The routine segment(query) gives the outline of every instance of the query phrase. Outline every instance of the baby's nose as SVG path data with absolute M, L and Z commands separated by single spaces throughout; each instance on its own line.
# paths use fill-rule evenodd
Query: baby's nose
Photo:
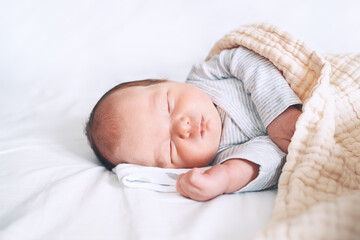
M 180 138 L 185 139 L 189 137 L 190 135 L 190 118 L 186 117 L 181 117 L 176 120 L 176 121 L 173 125 L 173 129 L 174 133 L 180 137 Z

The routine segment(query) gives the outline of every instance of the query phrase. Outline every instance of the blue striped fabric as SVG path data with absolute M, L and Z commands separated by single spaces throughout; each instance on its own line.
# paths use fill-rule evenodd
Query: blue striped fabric
M 208 61 L 194 65 L 187 79 L 187 83 L 194 84 L 210 96 L 219 111 L 223 126 L 221 140 L 218 152 L 212 164 L 219 164 L 227 160 L 237 158 L 246 159 L 260 165 L 260 171 L 258 177 L 239 192 L 256 191 L 270 188 L 276 185 L 286 156 L 269 138 L 266 129 L 269 124 L 280 114 L 290 106 L 302 103 L 289 86 L 279 70 L 267 59 L 243 47 L 225 50 Z

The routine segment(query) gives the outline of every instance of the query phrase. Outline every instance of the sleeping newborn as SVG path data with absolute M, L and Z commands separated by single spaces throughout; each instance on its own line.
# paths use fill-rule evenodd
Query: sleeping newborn
M 192 168 L 187 172 L 178 176 L 176 187 L 177 191 L 184 196 L 195 200 L 204 201 L 225 193 L 263 190 L 276 186 L 291 138 L 295 130 L 295 123 L 301 112 L 298 108 L 302 103 L 289 86 L 277 68 L 266 59 L 243 47 L 223 51 L 208 61 L 194 65 L 185 83 L 154 79 L 122 83 L 109 90 L 98 102 L 93 109 L 86 127 L 86 133 L 91 146 L 100 161 L 110 170 L 119 164 L 126 163 L 163 168 Z M 212 166 L 206 170 L 199 169 L 208 165 Z

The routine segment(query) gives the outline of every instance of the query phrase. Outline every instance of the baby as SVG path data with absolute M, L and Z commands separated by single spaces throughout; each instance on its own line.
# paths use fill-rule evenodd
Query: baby
M 107 92 L 94 107 L 86 127 L 86 133 L 92 148 L 99 159 L 107 169 L 111 169 L 121 163 L 126 163 L 165 168 L 193 168 L 177 178 L 177 191 L 184 196 L 199 201 L 209 200 L 221 194 L 242 191 L 256 191 L 276 186 L 298 116 L 301 114 L 301 102 L 289 86 L 277 68 L 268 60 L 246 48 L 240 47 L 235 49 L 225 50 L 208 61 L 195 65 L 191 71 L 185 83 L 162 80 L 144 80 L 119 84 Z M 205 171 L 198 167 L 213 166 Z

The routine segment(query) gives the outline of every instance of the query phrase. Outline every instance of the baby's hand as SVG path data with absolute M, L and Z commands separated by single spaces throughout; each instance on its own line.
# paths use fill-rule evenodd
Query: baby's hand
M 271 122 L 267 128 L 270 139 L 283 151 L 288 154 L 288 147 L 291 141 L 291 139 L 295 131 L 296 123 L 298 119 L 302 112 L 293 106 L 291 106 L 282 113 Z
M 211 199 L 224 193 L 231 193 L 239 190 L 255 179 L 259 173 L 259 166 L 256 164 L 244 159 L 231 159 L 222 164 L 212 166 L 211 168 L 205 171 L 198 168 L 193 169 L 184 174 L 179 175 L 177 181 L 177 191 L 184 196 L 199 201 L 205 201 Z
M 229 182 L 228 176 L 224 170 L 222 165 L 216 165 L 205 171 L 199 168 L 195 168 L 185 173 L 178 176 L 177 183 L 176 187 L 178 192 L 182 195 L 191 199 L 199 201 L 205 201 L 211 199 L 224 193 L 225 192 Z

